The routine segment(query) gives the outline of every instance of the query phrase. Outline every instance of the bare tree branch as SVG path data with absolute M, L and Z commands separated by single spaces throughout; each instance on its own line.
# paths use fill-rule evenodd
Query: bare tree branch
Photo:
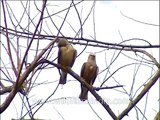
M 65 100 L 70 97 L 60 97 L 60 99 L 51 99 L 59 86 L 57 78 L 59 74 L 53 72 L 50 74 L 55 74 L 55 78 L 48 76 L 43 79 L 45 72 L 45 70 L 60 69 L 64 70 L 86 87 L 105 110 L 108 115 L 115 120 L 120 120 L 132 110 L 134 110 L 137 119 L 148 119 L 147 109 L 149 102 L 150 94 L 147 94 L 151 88 L 154 88 L 156 82 L 160 77 L 160 64 L 157 58 L 152 55 L 152 51 L 154 48 L 154 53 L 160 49 L 160 45 L 149 40 L 138 38 L 124 39 L 120 32 L 119 32 L 122 42 L 113 43 L 112 40 L 106 40 L 106 38 L 100 39 L 96 35 L 96 25 L 98 25 L 95 17 L 97 11 L 95 11 L 96 1 L 91 2 L 89 8 L 87 1 L 73 1 L 67 2 L 66 7 L 59 9 L 61 6 L 46 0 L 36 1 L 21 1 L 17 2 L 20 6 L 21 13 L 17 16 L 16 10 L 9 1 L 2 0 L 2 18 L 4 21 L 2 25 L 0 25 L 0 34 L 3 38 L 0 42 L 2 46 L 3 56 L 0 56 L 1 65 L 0 70 L 2 77 L 0 83 L 0 95 L 5 98 L 3 102 L 0 106 L 0 113 L 3 113 L 14 99 L 17 100 L 15 96 L 18 92 L 21 101 L 20 110 L 15 106 L 17 113 L 17 117 L 23 118 L 29 115 L 30 119 L 34 119 L 35 114 L 39 114 L 39 109 L 43 110 L 43 106 L 56 100 Z M 87 84 L 83 78 L 82 78 L 70 68 L 65 68 L 54 62 L 57 60 L 57 46 L 54 44 L 57 38 L 66 38 L 69 42 L 77 47 L 78 57 L 91 48 L 91 53 L 93 48 L 99 51 L 95 52 L 98 55 L 105 53 L 105 56 L 101 57 L 97 57 L 99 61 L 102 57 L 104 64 L 100 63 L 101 72 L 98 75 L 100 86 L 96 87 Z M 104 97 L 110 100 L 112 96 L 100 96 L 97 91 L 102 90 L 108 92 L 106 89 L 114 89 L 114 91 L 118 92 L 123 96 L 127 96 L 130 102 L 124 110 L 116 116 L 115 113 L 121 109 L 117 107 L 116 111 L 111 110 L 112 104 L 105 101 Z M 58 84 L 53 92 L 45 98 L 36 98 L 40 93 L 33 94 L 35 89 L 44 85 L 49 86 L 56 83 Z M 125 17 L 129 20 L 132 20 L 141 24 L 159 27 L 159 25 L 143 22 L 127 16 L 121 12 L 121 17 Z M 90 107 L 100 120 L 103 117 L 98 115 L 98 111 L 94 111 L 88 100 Z M 82 37 L 87 35 L 86 30 L 93 31 L 89 38 Z M 126 67 L 130 76 L 124 76 Z M 83 9 L 87 2 L 87 10 L 82 12 L 82 7 Z M 63 113 L 61 114 L 57 109 L 57 113 L 64 119 Z M 148 71 L 146 75 L 141 77 L 141 72 L 145 74 L 144 71 Z M 158 112 L 154 120 L 158 120 L 159 113 Z M 113 86 L 108 86 L 108 82 L 114 83 Z M 144 103 L 143 107 L 136 103 Z M 66 36 L 63 32 L 70 32 Z M 92 25 L 92 27 L 88 29 L 88 25 Z M 112 97 L 116 100 L 117 95 Z M 141 81 L 136 82 L 140 77 Z M 124 83 L 124 79 L 129 80 Z M 145 98 L 145 102 L 140 99 Z M 123 60 L 123 57 L 125 62 L 118 61 Z M 37 99 L 33 102 L 31 99 Z M 68 80 L 72 82 L 76 80 Z M 133 52 L 134 56 L 131 56 Z M 132 81 L 129 81 L 130 77 Z M 41 82 L 38 82 L 39 78 Z M 79 63 L 78 58 L 77 61 Z M 124 71 L 124 73 L 120 73 Z M 18 111 L 20 111 L 19 115 Z
M 118 116 L 118 120 L 122 119 L 125 115 L 128 115 L 128 112 L 140 101 L 143 97 L 150 89 L 158 80 L 160 77 L 160 69 L 158 69 L 154 76 L 153 76 L 149 82 L 145 84 L 143 89 L 137 97 L 129 103 L 128 107 Z
M 82 78 L 69 68 L 68 67 L 66 68 L 63 67 L 47 60 L 43 59 L 37 64 L 47 63 L 55 66 L 58 68 L 65 70 L 76 79 L 88 89 L 97 100 L 98 101 L 102 104 L 102 105 L 107 111 L 111 116 L 114 119 L 120 120 L 121 119 L 126 115 L 128 114 L 128 113 L 143 97 L 158 80 L 160 77 L 160 69 L 158 69 L 154 76 L 151 79 L 147 84 L 145 84 L 143 89 L 140 93 L 135 99 L 131 101 L 129 105 L 118 117 L 118 119 L 107 103 L 96 93 L 94 88 L 85 82 Z
M 0 113 L 4 112 L 11 102 L 20 88 L 23 83 L 26 79 L 27 77 L 32 71 L 36 66 L 37 61 L 38 61 L 47 50 L 47 47 L 48 48 L 52 45 L 53 45 L 55 41 L 52 41 L 46 48 L 46 49 L 42 50 L 42 52 L 38 55 L 40 56 L 37 56 L 30 66 L 29 66 L 25 72 L 20 76 L 21 70 L 25 59 L 25 55 L 26 56 L 31 45 L 33 41 L 35 35 L 37 31 L 39 25 L 42 19 L 44 10 L 45 9 L 46 1 L 44 1 L 41 14 L 40 18 L 34 33 L 31 41 L 25 53 L 24 58 L 23 58 L 21 67 L 20 67 L 16 82 L 16 83 L 12 90 L 6 99 L 3 103 L 3 104 L 0 105 Z
M 18 75 L 17 72 L 15 65 L 13 61 L 11 50 L 10 45 L 10 41 L 8 33 L 8 29 L 7 22 L 6 14 L 4 4 L 4 0 L 2 0 L 2 5 L 4 17 L 5 28 L 6 30 L 6 35 L 8 48 L 8 52 L 11 63 L 13 70 L 16 76 Z
M 60 38 L 64 38 L 68 39 L 70 43 L 74 44 L 85 45 L 96 47 L 104 48 L 115 49 L 121 49 L 126 47 L 127 48 L 146 48 L 144 49 L 151 48 L 160 48 L 160 45 L 150 45 L 152 44 L 146 45 L 126 45 L 117 43 L 101 42 L 105 40 L 93 40 L 86 38 L 79 38 L 63 36 L 64 37 L 60 36 L 57 36 Z M 15 31 L 11 29 L 8 28 L 8 33 L 12 35 L 16 35 L 15 32 L 19 33 L 17 35 L 24 38 L 32 38 L 33 34 L 31 32 L 27 33 L 19 31 Z M 39 34 L 41 35 L 36 34 L 35 35 L 34 39 L 37 40 L 37 39 L 40 40 L 54 40 L 52 39 L 58 37 L 54 35 L 47 35 Z M 5 35 L 6 29 L 5 27 L 1 26 L 0 27 L 0 32 Z M 146 40 L 139 38 L 132 38 L 125 41 L 134 40 L 140 40 L 148 42 Z M 78 42 L 73 42 L 70 40 L 77 40 Z M 80 40 L 82 42 L 79 42 Z M 87 43 L 84 43 L 85 42 Z
M 108 87 L 109 86 L 103 87 L 94 87 L 93 89 L 97 91 L 105 89 L 111 89 L 121 87 L 125 87 L 122 85 L 116 85 L 118 86 L 114 86 Z
M 112 111 L 110 107 L 102 98 L 102 97 L 97 94 L 94 89 L 93 86 L 90 85 L 77 74 L 69 68 L 70 67 L 65 68 L 59 65 L 49 61 L 45 59 L 43 59 L 37 64 L 42 64 L 47 63 L 53 65 L 58 68 L 61 69 L 65 70 L 76 79 L 89 90 L 92 94 L 97 100 L 107 111 L 114 120 L 118 119 L 117 118 L 113 111 Z
M 127 16 L 120 11 L 121 15 L 129 19 L 139 23 L 147 25 L 158 26 L 159 28 L 160 25 L 158 25 L 150 23 L 140 21 L 135 19 L 128 16 Z

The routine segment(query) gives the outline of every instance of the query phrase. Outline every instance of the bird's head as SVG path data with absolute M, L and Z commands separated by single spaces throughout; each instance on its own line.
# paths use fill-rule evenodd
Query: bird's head
M 63 38 L 58 38 L 56 42 L 58 43 L 58 47 L 62 47 L 67 45 L 68 43 L 67 39 Z
M 96 55 L 94 53 L 90 53 L 88 57 L 89 60 L 95 60 L 96 59 Z

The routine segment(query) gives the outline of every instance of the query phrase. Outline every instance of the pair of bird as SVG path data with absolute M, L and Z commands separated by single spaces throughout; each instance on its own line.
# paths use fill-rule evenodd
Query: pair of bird
M 58 41 L 58 49 L 59 47 L 58 56 L 58 64 L 59 64 L 64 67 L 72 67 L 74 63 L 76 58 L 77 52 L 73 47 L 67 40 L 68 39 L 62 38 L 58 38 L 57 43 Z M 96 63 L 96 56 L 93 54 L 89 54 L 87 62 L 84 63 L 81 69 L 81 71 L 80 75 L 89 85 L 93 85 L 93 84 L 95 81 L 96 77 L 98 73 L 98 67 Z M 81 86 L 81 92 L 79 96 L 80 100 L 83 101 L 87 100 L 88 98 L 88 89 L 82 85 Z M 67 73 L 65 71 L 61 70 L 60 72 L 61 76 L 60 74 L 60 79 L 59 84 L 66 84 Z

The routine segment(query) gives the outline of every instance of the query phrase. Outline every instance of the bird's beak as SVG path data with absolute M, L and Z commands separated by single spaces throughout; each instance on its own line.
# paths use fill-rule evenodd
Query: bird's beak
M 59 38 L 55 38 L 55 43 L 57 43 L 57 45 L 60 39 Z

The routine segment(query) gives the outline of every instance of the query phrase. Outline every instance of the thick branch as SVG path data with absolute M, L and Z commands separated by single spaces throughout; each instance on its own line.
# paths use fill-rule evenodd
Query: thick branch
M 4 87 L 0 89 L 0 95 L 4 95 L 3 94 L 11 92 L 13 88 L 13 85 L 11 86 Z M 25 89 L 21 88 L 23 89 L 20 89 L 19 91 L 22 95 L 26 95 L 26 93 Z
M 50 61 L 44 59 L 42 60 L 37 64 L 40 64 L 47 63 L 53 65 L 58 68 L 61 69 L 65 70 L 66 71 L 72 76 L 76 79 L 88 89 L 97 100 L 98 102 L 99 100 L 99 102 L 107 111 L 114 120 L 118 119 L 117 118 L 116 116 L 109 106 L 102 98 L 102 97 L 97 94 L 93 87 L 83 80 L 83 78 L 82 78 L 68 67 L 66 68 L 63 67 Z
M 156 73 L 147 84 L 145 84 L 143 89 L 139 95 L 132 101 L 130 103 L 126 109 L 118 116 L 118 120 L 122 119 L 125 115 L 128 115 L 128 112 L 140 101 L 143 97 L 150 89 L 156 82 L 156 80 L 157 82 L 160 77 L 160 69 L 158 69 Z

